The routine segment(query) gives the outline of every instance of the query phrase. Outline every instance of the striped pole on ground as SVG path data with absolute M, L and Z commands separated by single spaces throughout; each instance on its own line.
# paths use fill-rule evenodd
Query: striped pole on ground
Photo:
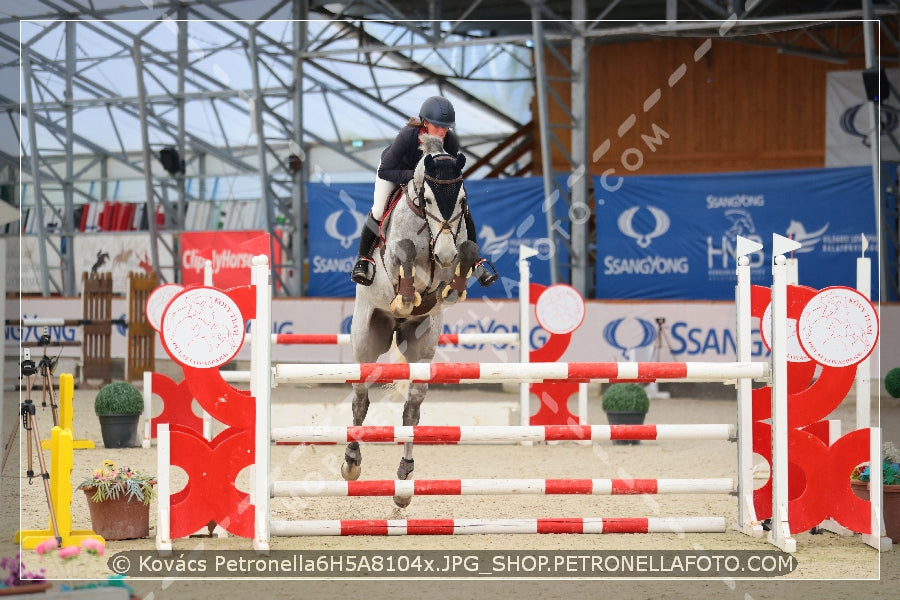
M 271 521 L 270 534 L 280 536 L 348 536 L 355 535 L 378 536 L 403 535 L 456 535 L 479 534 L 539 534 L 562 533 L 586 534 L 621 533 L 723 533 L 726 529 L 725 518 L 716 516 L 705 517 L 647 518 L 548 518 L 526 519 L 442 519 L 275 521 Z

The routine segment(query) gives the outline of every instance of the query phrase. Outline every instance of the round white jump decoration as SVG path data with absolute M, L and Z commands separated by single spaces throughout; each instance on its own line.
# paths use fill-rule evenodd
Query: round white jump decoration
M 564 284 L 554 284 L 545 289 L 537 298 L 535 309 L 537 322 L 543 329 L 552 334 L 566 334 L 575 331 L 583 322 L 585 315 L 585 306 L 583 298 L 577 290 L 571 286 Z
M 841 367 L 856 365 L 867 357 L 874 349 L 878 336 L 878 319 L 876 311 L 869 300 L 855 289 L 844 287 L 830 287 L 822 290 L 811 299 L 804 308 L 798 321 L 798 339 L 808 354 L 818 362 L 826 366 Z
M 787 331 L 786 348 L 787 360 L 790 362 L 809 362 L 811 359 L 798 340 L 797 331 L 797 319 L 787 318 Z M 770 336 L 772 323 L 771 310 L 771 302 L 766 307 L 760 326 L 760 332 L 763 342 L 768 350 L 771 350 Z
M 218 289 L 200 286 L 186 289 L 171 300 L 162 316 L 161 337 L 163 345 L 175 361 L 185 366 L 197 368 L 212 368 L 227 363 L 239 352 L 244 339 L 245 325 L 240 309 L 232 299 Z
M 146 300 L 145 311 L 148 322 L 155 331 L 160 331 L 161 322 L 163 313 L 166 307 L 173 297 L 179 293 L 185 288 L 178 284 L 165 284 L 153 290 Z

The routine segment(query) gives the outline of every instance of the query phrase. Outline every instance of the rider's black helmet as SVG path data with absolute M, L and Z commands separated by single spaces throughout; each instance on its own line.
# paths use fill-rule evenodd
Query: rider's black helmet
M 420 110 L 420 119 L 431 123 L 440 127 L 453 127 L 455 124 L 455 111 L 450 101 L 443 97 L 439 96 L 432 96 L 424 101 Z

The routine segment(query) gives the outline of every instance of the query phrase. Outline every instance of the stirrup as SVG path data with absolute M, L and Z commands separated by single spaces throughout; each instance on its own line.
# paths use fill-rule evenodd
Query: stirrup
M 359 257 L 351 273 L 351 279 L 356 283 L 365 286 L 369 286 L 373 283 L 375 272 L 375 266 L 374 261 L 370 258 L 362 256 L 364 257 Z
M 476 264 L 473 271 L 473 275 L 479 282 L 482 287 L 488 287 L 497 281 L 499 275 L 495 267 L 489 260 L 482 258 Z

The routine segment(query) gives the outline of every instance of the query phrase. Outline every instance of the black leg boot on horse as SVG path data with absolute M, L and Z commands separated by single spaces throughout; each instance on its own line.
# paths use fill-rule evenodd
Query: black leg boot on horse
M 371 212 L 367 215 L 366 221 L 361 231 L 357 262 L 355 264 L 351 273 L 351 279 L 356 283 L 361 285 L 368 286 L 373 283 L 375 272 L 375 264 L 372 257 L 379 240 L 379 235 L 380 223 L 373 216 Z
M 479 282 L 482 287 L 488 287 L 498 280 L 499 275 L 493 264 L 488 260 L 484 258 L 479 258 L 476 263 L 472 274 Z M 468 239 L 477 244 L 477 231 L 470 212 L 466 209 L 465 217 Z

